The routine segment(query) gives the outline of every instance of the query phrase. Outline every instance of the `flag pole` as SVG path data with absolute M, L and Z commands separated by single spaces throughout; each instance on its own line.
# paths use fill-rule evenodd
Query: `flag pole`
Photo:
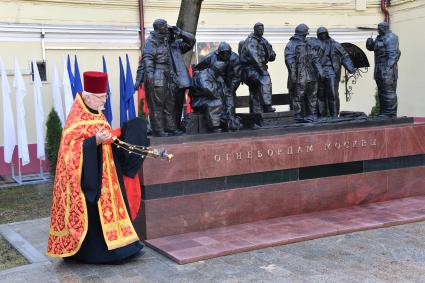
M 16 180 L 15 177 L 14 167 L 13 160 L 12 161 L 10 164 L 11 168 L 12 179 Z
M 18 158 L 18 183 L 21 184 L 22 184 L 22 180 L 21 167 L 21 158 Z
M 40 158 L 39 162 L 40 160 L 40 177 L 44 180 L 45 180 L 44 175 L 43 168 L 42 163 L 43 165 L 43 162 Z

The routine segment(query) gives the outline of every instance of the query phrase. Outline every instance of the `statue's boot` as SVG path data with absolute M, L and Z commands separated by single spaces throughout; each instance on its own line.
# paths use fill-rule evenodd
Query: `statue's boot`
M 170 135 L 166 132 L 162 131 L 153 131 L 152 134 L 152 136 L 157 137 L 167 137 Z
M 273 105 L 264 105 L 264 112 L 267 113 L 271 113 L 276 111 L 277 110 L 273 107 L 271 106 Z

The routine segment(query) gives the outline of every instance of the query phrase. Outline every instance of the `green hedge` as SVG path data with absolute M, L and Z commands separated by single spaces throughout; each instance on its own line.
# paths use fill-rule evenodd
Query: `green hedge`
M 62 127 L 60 119 L 56 111 L 52 109 L 49 114 L 46 124 L 47 128 L 46 133 L 46 152 L 50 167 L 50 171 L 53 179 L 55 173 L 58 154 L 61 139 L 62 131 Z

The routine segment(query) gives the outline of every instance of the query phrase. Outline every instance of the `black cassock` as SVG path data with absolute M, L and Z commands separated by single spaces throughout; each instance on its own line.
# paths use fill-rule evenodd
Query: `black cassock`
M 135 242 L 124 247 L 108 250 L 102 231 L 97 203 L 100 197 L 101 190 L 102 170 L 102 151 L 101 146 L 96 146 L 96 137 L 86 139 L 83 143 L 83 164 L 81 182 L 81 186 L 85 195 L 87 207 L 88 219 L 88 231 L 79 251 L 74 255 L 68 258 L 88 263 L 120 263 L 125 259 L 137 254 L 143 248 L 143 244 L 139 241 Z M 144 159 L 137 155 L 133 154 L 129 154 L 124 150 L 112 144 L 113 155 L 121 190 L 127 209 L 129 216 L 130 212 L 123 180 L 123 175 L 133 178 L 137 173 L 142 164 Z M 122 128 L 122 133 L 120 139 L 128 143 L 143 146 L 148 146 L 147 131 L 147 122 L 142 118 L 136 118 L 127 122 Z

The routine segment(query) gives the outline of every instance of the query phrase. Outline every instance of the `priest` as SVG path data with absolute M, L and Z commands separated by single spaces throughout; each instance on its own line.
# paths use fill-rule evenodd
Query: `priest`
M 133 226 L 127 198 L 127 193 L 124 184 L 137 177 L 137 172 L 144 160 L 140 156 L 129 154 L 112 143 L 112 136 L 113 132 L 102 112 L 106 100 L 107 90 L 107 74 L 100 72 L 84 72 L 84 92 L 77 95 L 68 117 L 63 131 L 57 163 L 54 185 L 50 228 L 48 241 L 47 254 L 53 257 L 69 258 L 87 263 L 120 263 L 130 257 L 139 254 L 143 247 Z M 133 144 L 147 146 L 146 123 L 143 119 L 137 118 L 128 122 L 122 129 L 120 139 Z M 132 187 L 140 192 L 140 187 Z

